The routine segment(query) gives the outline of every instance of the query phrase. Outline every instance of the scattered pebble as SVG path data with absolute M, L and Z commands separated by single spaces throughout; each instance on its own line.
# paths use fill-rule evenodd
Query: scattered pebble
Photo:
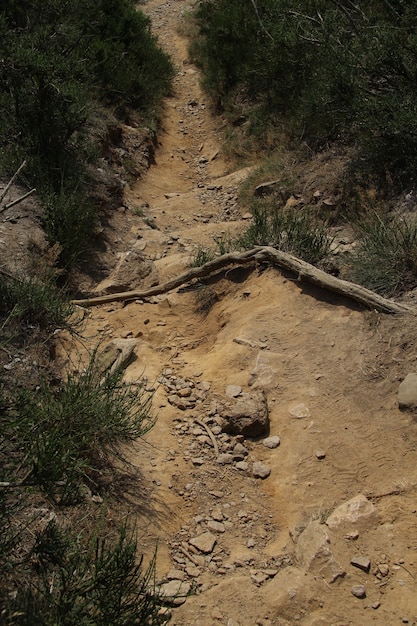
M 317 450 L 315 453 L 315 455 L 318 460 L 322 460 L 325 459 L 326 456 L 326 452 L 322 450 Z
M 264 447 L 271 449 L 277 448 L 280 444 L 280 438 L 277 436 L 272 436 L 264 439 L 263 442 Z
M 252 475 L 256 478 L 266 479 L 271 473 L 271 469 L 268 465 L 264 464 L 258 461 L 253 464 Z
M 198 536 L 193 538 L 189 541 L 190 545 L 194 546 L 198 550 L 204 554 L 208 554 L 212 552 L 217 541 L 216 537 L 210 532 L 205 532 Z
M 354 585 L 351 590 L 352 595 L 354 595 L 356 597 L 361 599 L 366 597 L 366 590 L 364 586 L 365 585 Z

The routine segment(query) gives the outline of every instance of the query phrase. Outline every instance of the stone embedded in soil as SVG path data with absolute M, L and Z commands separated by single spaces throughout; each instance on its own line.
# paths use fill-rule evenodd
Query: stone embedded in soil
M 352 558 L 350 562 L 351 564 L 352 565 L 368 573 L 369 572 L 371 563 L 369 558 L 360 555 Z
M 177 580 L 181 581 L 185 579 L 185 575 L 183 571 L 173 568 L 168 572 L 167 577 L 168 581 L 173 580 Z
M 417 373 L 409 373 L 401 383 L 398 390 L 398 403 L 400 409 L 415 408 L 417 407 Z
M 353 595 L 358 598 L 362 599 L 366 597 L 366 590 L 364 586 L 365 585 L 354 585 L 351 590 L 352 595 Z
M 240 443 L 236 443 L 234 447 L 233 448 L 233 455 L 236 456 L 236 455 L 244 457 L 248 455 L 249 451 L 248 450 L 245 446 Z
M 271 473 L 271 468 L 267 465 L 259 461 L 258 461 L 253 464 L 252 475 L 256 478 L 266 479 Z
M 325 459 L 326 455 L 326 452 L 323 450 L 316 450 L 315 453 L 315 455 L 318 460 L 322 460 Z
M 191 459 L 192 463 L 196 466 L 200 466 L 204 464 L 204 459 L 201 457 L 195 457 Z
M 295 405 L 291 405 L 289 408 L 289 413 L 290 417 L 299 419 L 306 418 L 310 417 L 311 414 L 309 409 L 304 403 L 300 403 Z
M 205 554 L 209 554 L 212 552 L 217 541 L 216 537 L 210 532 L 205 532 L 200 535 L 191 539 L 189 543 L 196 548 L 201 552 Z
M 277 448 L 280 444 L 280 438 L 277 436 L 272 436 L 264 439 L 263 442 L 264 447 L 271 449 Z
M 359 494 L 359 495 L 342 504 L 333 511 L 326 521 L 327 526 L 332 530 L 341 525 L 367 523 L 376 519 L 377 515 L 373 503 L 368 500 L 363 494 Z
M 249 468 L 249 464 L 245 461 L 238 461 L 235 465 L 236 468 L 241 471 L 247 471 Z

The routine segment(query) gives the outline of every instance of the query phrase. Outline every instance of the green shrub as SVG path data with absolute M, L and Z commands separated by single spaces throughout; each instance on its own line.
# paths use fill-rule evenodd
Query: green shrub
M 159 606 L 155 593 L 155 557 L 146 568 L 141 560 L 137 564 L 137 543 L 124 526 L 120 531 L 117 541 L 104 540 L 95 536 L 86 537 L 84 532 L 76 534 L 65 531 L 52 520 L 42 533 L 38 534 L 32 553 L 32 561 L 37 568 L 37 576 L 30 582 L 20 586 L 16 598 L 7 600 L 3 615 L 5 624 L 12 626 L 80 626 L 151 626 L 164 623 L 164 619 L 158 615 Z
M 114 468 L 115 459 L 124 462 L 122 448 L 145 434 L 154 425 L 150 414 L 151 396 L 144 391 L 142 387 L 121 382 L 121 374 L 103 376 L 97 357 L 94 353 L 84 374 L 71 375 L 55 388 L 46 383 L 33 391 L 26 389 L 17 391 L 10 414 L 10 435 L 17 451 L 22 455 L 34 481 L 54 500 L 62 504 L 77 502 L 82 498 L 82 485 L 86 481 L 96 485 L 100 482 L 100 470 Z
M 382 218 L 375 214 L 370 216 L 364 216 L 355 223 L 356 232 L 359 238 L 358 245 L 353 254 L 350 265 L 352 279 L 368 288 L 384 295 L 390 296 L 399 294 L 417 286 L 417 220 L 408 222 L 397 218 Z
M 315 264 L 323 260 L 329 252 L 331 243 L 324 225 L 308 210 L 284 209 L 280 210 L 276 209 L 271 210 L 259 203 L 253 210 L 253 220 L 250 226 L 239 238 L 238 245 L 244 249 L 250 249 L 258 245 L 275 247 L 285 252 L 289 252 L 310 263 Z
M 0 274 L 0 340 L 4 340 L 7 335 L 17 333 L 18 335 L 29 334 L 36 328 L 43 330 L 53 327 L 53 328 L 67 326 L 67 318 L 71 314 L 73 307 L 63 293 L 57 289 L 55 285 L 41 281 L 36 278 L 16 278 Z

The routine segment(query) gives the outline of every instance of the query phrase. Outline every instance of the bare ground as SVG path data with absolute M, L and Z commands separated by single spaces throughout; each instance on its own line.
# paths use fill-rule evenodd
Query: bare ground
M 309 288 L 271 268 L 259 267 L 250 272 L 236 271 L 195 292 L 185 289 L 145 301 L 96 307 L 88 311 L 85 334 L 99 340 L 136 339 L 136 360 L 125 370 L 128 381 L 146 375 L 149 389 L 155 389 L 154 402 L 157 424 L 131 458 L 142 470 L 141 484 L 129 489 L 130 504 L 136 506 L 142 548 L 147 555 L 158 545 L 158 578 L 191 581 L 195 593 L 171 612 L 170 624 L 181 626 L 216 624 L 250 626 L 257 624 L 343 625 L 417 623 L 417 499 L 417 423 L 413 414 L 398 410 L 397 394 L 399 382 L 416 367 L 415 339 L 417 322 L 413 317 L 387 316 L 360 309 L 350 302 L 313 288 Z M 220 121 L 212 116 L 199 86 L 199 72 L 188 60 L 186 40 L 177 32 L 183 12 L 189 7 L 186 0 L 150 0 L 145 6 L 162 45 L 173 55 L 178 69 L 174 94 L 167 102 L 156 162 L 144 177 L 125 193 L 127 210 L 117 212 L 114 221 L 116 249 L 131 250 L 139 241 L 142 254 L 154 263 L 160 283 L 182 272 L 199 245 L 244 228 L 246 211 L 237 204 L 236 189 L 251 169 L 234 171 L 222 153 Z M 202 423 L 208 426 L 221 451 L 229 451 L 238 440 L 217 433 L 216 408 L 230 384 L 241 387 L 243 393 L 262 389 L 267 397 L 271 434 L 280 436 L 280 447 L 267 449 L 261 440 L 243 440 L 248 452 L 247 469 L 217 462 L 212 440 Z M 370 513 L 331 528 L 323 523 L 339 505 L 361 494 L 367 497 Z M 209 530 L 217 542 L 206 554 L 188 542 Z M 196 397 L 192 403 L 170 404 L 170 387 Z M 252 465 L 260 460 L 272 469 L 269 478 L 253 478 Z M 369 570 L 350 564 L 356 556 L 370 560 Z M 364 585 L 366 596 L 359 599 L 351 593 L 354 585 Z M 146 212 L 147 225 L 139 215 L 138 206 Z

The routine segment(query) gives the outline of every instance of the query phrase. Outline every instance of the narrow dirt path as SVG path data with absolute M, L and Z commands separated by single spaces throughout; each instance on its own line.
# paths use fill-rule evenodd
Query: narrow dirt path
M 185 626 L 220 624 L 231 626 L 313 624 L 317 625 L 417 623 L 417 502 L 417 426 L 412 414 L 399 412 L 397 398 L 398 382 L 417 366 L 413 342 L 417 329 L 416 319 L 387 317 L 358 309 L 349 302 L 301 285 L 271 268 L 260 267 L 251 272 L 238 268 L 196 292 L 185 290 L 132 303 L 107 305 L 89 310 L 86 334 L 104 342 L 130 342 L 137 359 L 125 369 L 128 381 L 146 376 L 148 389 L 153 389 L 157 424 L 131 459 L 141 470 L 142 481 L 126 495 L 136 510 L 145 555 L 158 544 L 158 578 L 170 584 L 167 595 L 177 594 L 170 624 Z M 188 61 L 186 40 L 177 33 L 182 14 L 189 6 L 186 0 L 151 0 L 144 7 L 162 44 L 172 54 L 178 69 L 173 96 L 168 101 L 155 165 L 127 194 L 127 205 L 144 208 L 151 225 L 132 219 L 126 249 L 139 241 L 143 253 L 155 266 L 160 283 L 184 271 L 198 245 L 244 228 L 243 211 L 237 204 L 236 187 L 249 170 L 235 172 L 222 154 L 219 121 L 211 116 L 199 86 L 198 70 Z M 259 438 L 224 433 L 224 416 L 242 402 L 246 413 L 262 414 L 266 400 L 269 416 L 269 431 Z M 350 507 L 330 516 L 340 504 L 351 501 Z M 183 593 L 195 591 L 184 603 Z

